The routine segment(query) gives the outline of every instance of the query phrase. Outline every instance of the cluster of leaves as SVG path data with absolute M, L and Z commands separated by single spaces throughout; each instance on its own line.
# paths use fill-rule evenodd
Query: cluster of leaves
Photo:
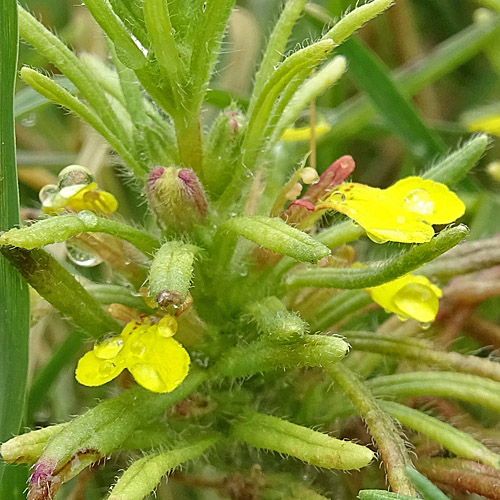
M 498 237 L 457 244 L 470 234 L 465 225 L 443 228 L 436 236 L 428 220 L 426 240 L 419 245 L 385 246 L 386 259 L 374 261 L 378 246 L 364 239 L 365 229 L 343 220 L 320 221 L 317 212 L 309 213 L 311 202 L 324 201 L 330 189 L 352 172 L 351 158 L 332 164 L 335 181 L 320 179 L 314 196 L 308 190 L 299 204 L 288 203 L 295 190 L 316 180 L 303 165 L 289 176 L 304 150 L 299 146 L 285 149 L 280 140 L 312 102 L 342 77 L 348 60 L 350 73 L 367 96 L 353 99 L 326 119 L 329 131 L 320 140 L 359 131 L 379 113 L 425 169 L 424 178 L 459 188 L 472 213 L 479 194 L 466 176 L 486 151 L 490 140 L 485 134 L 475 135 L 447 156 L 447 146 L 439 132 L 427 126 L 408 97 L 498 40 L 500 19 L 494 14 L 441 45 L 418 66 L 394 75 L 358 40 L 349 36 L 392 4 L 391 0 L 374 0 L 358 7 L 334 23 L 326 10 L 302 0 L 287 0 L 268 41 L 248 101 L 209 89 L 234 0 L 88 0 L 84 3 L 105 34 L 110 65 L 93 56 L 79 57 L 21 6 L 18 10 L 20 36 L 65 76 L 56 78 L 24 66 L 20 77 L 44 98 L 79 116 L 108 141 L 129 181 L 149 201 L 142 228 L 114 216 L 115 199 L 90 179 L 84 184 L 65 174 L 41 196 L 44 211 L 52 216 L 1 235 L 2 268 L 9 291 L 19 285 L 11 263 L 36 292 L 34 304 L 44 298 L 76 328 L 33 381 L 28 397 L 28 417 L 34 418 L 59 368 L 79 354 L 85 336 L 98 341 L 101 352 L 111 339 L 126 342 L 131 325 L 118 336 L 125 322 L 142 322 L 141 335 L 153 324 L 157 338 L 160 323 L 177 315 L 178 337 L 191 356 L 190 374 L 168 379 L 169 358 L 164 360 L 169 384 L 155 386 L 149 377 L 137 377 L 128 357 L 114 377 L 126 367 L 149 391 L 135 385 L 125 371 L 114 386 L 121 391 L 71 421 L 23 434 L 1 445 L 4 462 L 36 463 L 30 478 L 28 499 L 49 499 L 77 475 L 80 490 L 109 468 L 104 463 L 112 454 L 123 467 L 124 455 L 135 458 L 110 491 L 109 500 L 147 498 L 165 474 L 185 464 L 189 473 L 173 473 L 178 495 L 209 495 L 211 491 L 237 499 L 321 499 L 331 491 L 345 499 L 359 493 L 361 500 L 426 498 L 435 500 L 444 496 L 426 477 L 444 487 L 498 498 L 500 456 L 495 451 L 500 435 L 493 426 L 500 411 L 500 369 L 494 361 L 447 348 L 463 329 L 487 344 L 498 343 L 498 326 L 473 312 L 479 304 L 498 296 Z M 401 320 L 376 308 L 367 292 L 419 269 L 419 273 L 446 286 L 436 326 Z M 11 374 L 13 363 L 26 363 L 26 297 L 6 296 L 8 333 L 2 347 L 11 356 L 2 369 Z M 63 242 L 74 251 L 106 266 L 107 278 L 69 266 L 41 247 Z M 284 56 L 293 28 L 304 10 L 323 32 L 318 40 Z M 15 401 L 1 406 L 5 440 L 19 428 L 26 373 L 16 380 Z M 2 151 L 2 194 L 14 185 L 12 140 L 7 134 Z M 15 470 L 7 468 L 4 492 L 20 494 Z M 2 223 L 6 230 L 17 223 L 17 198 L 5 198 L 12 210 Z M 10 43 L 15 35 L 16 5 L 7 1 L 1 6 L 12 26 Z M 352 476 L 321 474 L 315 468 L 361 471 Z M 418 455 L 412 459 L 398 422 L 405 427 Z M 12 133 L 12 113 L 3 116 L 2 134 Z M 2 58 L 2 64 L 13 76 L 16 58 Z M 373 462 L 382 461 L 392 494 L 385 491 L 384 475 Z M 6 79 L 4 96 L 9 97 L 14 81 Z M 257 454 L 256 449 L 273 451 L 286 456 Z M 314 106 L 309 131 L 314 145 Z M 352 266 L 354 252 L 366 262 Z M 464 350 L 477 345 L 462 341 Z M 185 357 L 177 342 L 167 339 Z M 208 108 L 214 116 L 202 120 Z

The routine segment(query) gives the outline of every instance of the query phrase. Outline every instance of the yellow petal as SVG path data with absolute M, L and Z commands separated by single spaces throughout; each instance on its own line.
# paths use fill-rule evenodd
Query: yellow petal
M 402 205 L 407 210 L 414 213 L 424 221 L 430 224 L 446 224 L 454 221 L 463 215 L 465 211 L 465 206 L 455 193 L 449 190 L 447 186 L 441 183 L 426 179 L 414 176 L 405 178 L 397 182 L 385 190 L 385 194 L 390 197 L 393 202 Z
M 311 140 L 312 130 L 310 126 L 303 126 L 305 127 L 291 128 L 287 128 L 283 133 L 280 139 L 282 141 L 302 141 Z M 318 123 L 315 128 L 315 132 L 316 138 L 328 132 L 331 128 L 328 124 L 324 123 Z
M 484 117 L 472 121 L 467 124 L 467 128 L 471 131 L 480 131 L 495 135 L 500 137 L 500 116 L 496 115 L 494 116 Z
M 120 374 L 125 367 L 124 359 L 120 358 L 116 359 L 102 359 L 96 356 L 94 350 L 87 353 L 79 360 L 76 371 L 76 380 L 80 383 L 87 386 L 98 386 L 108 382 Z
M 413 275 L 409 274 L 402 277 L 379 286 L 366 289 L 371 296 L 373 300 L 386 310 L 397 314 L 401 319 L 405 320 L 411 318 L 424 323 L 428 323 L 434 321 L 439 308 L 439 299 L 442 295 L 442 291 L 425 277 L 420 275 Z
M 388 241 L 408 243 L 421 243 L 430 241 L 435 233 L 432 226 L 421 220 L 419 215 L 406 209 L 401 205 L 394 202 L 393 198 L 387 195 L 385 190 L 356 183 L 345 183 L 338 186 L 332 194 L 323 202 L 317 205 L 317 209 L 333 209 L 348 216 L 364 228 L 371 239 L 379 244 Z
M 190 361 L 189 355 L 180 343 L 170 337 L 165 337 L 158 333 L 158 328 L 151 328 L 148 332 L 141 336 L 140 340 L 146 347 L 143 353 L 139 356 L 135 355 L 130 357 L 127 361 L 127 367 L 137 382 L 147 389 L 153 392 L 163 393 L 172 391 L 181 383 L 188 374 Z

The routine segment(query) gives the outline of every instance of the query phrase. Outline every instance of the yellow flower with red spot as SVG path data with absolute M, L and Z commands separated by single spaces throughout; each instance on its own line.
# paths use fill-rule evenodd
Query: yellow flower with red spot
M 79 360 L 76 372 L 76 378 L 79 383 L 88 386 L 98 386 L 106 383 L 117 377 L 125 368 L 130 372 L 138 384 L 153 392 L 161 393 L 170 392 L 180 385 L 189 372 L 190 356 L 182 345 L 172 338 L 177 330 L 177 323 L 174 317 L 165 316 L 157 323 L 153 323 L 149 317 L 139 322 L 133 321 L 126 325 L 120 335 L 107 339 L 100 343 L 96 344 L 93 350 L 87 353 Z
M 452 222 L 463 215 L 465 211 L 465 206 L 455 193 L 451 192 L 445 184 L 416 177 L 408 177 L 385 189 L 376 188 L 357 183 L 345 183 L 337 186 L 327 199 L 317 205 L 315 210 L 333 209 L 348 216 L 365 229 L 369 238 L 378 243 L 389 241 L 408 243 L 421 243 L 430 241 L 434 235 L 433 224 L 444 224 Z
M 401 320 L 414 319 L 422 323 L 429 323 L 435 320 L 439 307 L 439 299 L 442 295 L 441 289 L 432 283 L 424 276 L 407 274 L 397 279 L 376 287 L 368 288 L 366 290 L 375 302 L 388 311 L 397 314 Z

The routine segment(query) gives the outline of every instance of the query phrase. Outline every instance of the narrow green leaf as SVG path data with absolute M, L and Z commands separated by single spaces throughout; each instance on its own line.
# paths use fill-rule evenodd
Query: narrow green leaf
M 403 425 L 420 433 L 428 437 L 456 455 L 468 459 L 474 460 L 500 470 L 500 455 L 494 452 L 475 439 L 469 434 L 458 429 L 449 424 L 422 412 L 397 403 L 385 401 L 381 403 L 382 408 L 388 413 L 399 421 Z
M 281 61 L 284 52 L 293 27 L 301 14 L 306 4 L 307 0 L 288 0 L 275 26 L 266 47 L 266 50 L 264 54 L 257 73 L 255 77 L 255 81 L 253 91 L 254 99 L 258 96 L 266 83 L 274 71 L 275 66 Z
M 447 496 L 425 476 L 412 467 L 408 467 L 406 471 L 407 475 L 415 486 L 422 496 L 424 500 L 450 500 Z
M 349 268 L 345 269 L 323 268 L 301 269 L 290 273 L 285 279 L 286 286 L 290 288 L 296 288 L 312 286 L 326 288 L 353 289 L 374 287 L 395 279 L 416 269 L 440 255 L 456 245 L 468 235 L 468 230 L 466 226 L 460 225 L 442 231 L 429 242 L 414 246 L 398 255 L 397 257 L 371 264 L 363 268 Z
M 382 457 L 388 480 L 390 485 L 393 490 L 406 495 L 414 495 L 415 491 L 405 474 L 405 469 L 411 462 L 405 443 L 394 421 L 383 409 L 371 389 L 359 376 L 350 370 L 342 362 L 325 368 L 332 378 L 341 388 L 351 401 L 360 415 L 365 421 L 370 433 L 375 441 Z
M 5 441 L 18 432 L 23 420 L 28 361 L 29 321 L 29 304 L 28 289 L 17 270 L 0 254 L 0 441 Z M 3 0 L 0 4 L 0 183 L 0 231 L 9 229 L 19 223 L 19 200 L 17 179 L 13 108 L 15 77 L 17 69 L 18 34 L 17 4 L 16 0 Z M 19 491 L 19 483 L 14 470 L 0 464 L 0 498 L 21 499 L 23 486 Z
M 102 232 L 126 240 L 147 255 L 151 255 L 161 246 L 157 240 L 140 230 L 126 224 L 97 216 L 89 211 L 83 211 L 76 214 L 71 214 L 52 217 L 41 220 L 31 225 L 18 229 L 12 229 L 0 236 L 0 245 L 8 245 L 28 249 L 40 248 L 53 243 L 64 241 L 74 235 L 86 232 Z
M 398 85 L 392 78 L 388 69 L 375 55 L 356 40 L 350 39 L 344 43 L 340 50 L 347 58 L 349 62 L 349 74 L 368 96 L 379 113 L 385 120 L 390 129 L 402 140 L 413 154 L 427 163 L 433 161 L 436 157 L 446 153 L 446 146 L 439 136 L 438 136 L 426 126 L 412 102 L 400 89 Z
M 121 326 L 102 310 L 100 306 L 85 290 L 80 283 L 49 254 L 40 249 L 28 250 L 12 247 L 1 247 L 1 253 L 14 264 L 28 283 L 44 298 L 63 314 L 72 320 L 74 324 L 93 337 L 97 339 L 110 332 L 117 332 L 121 330 Z
M 193 277 L 193 267 L 195 256 L 200 249 L 192 245 L 186 244 L 176 241 L 169 241 L 162 245 L 162 246 L 155 255 L 149 271 L 149 286 L 151 297 L 157 301 L 160 305 L 165 307 L 170 304 L 178 306 L 182 304 L 186 299 Z
M 210 438 L 192 442 L 164 452 L 148 455 L 134 462 L 122 475 L 108 496 L 108 500 L 141 500 L 154 490 L 165 474 L 186 462 L 196 458 L 217 442 L 217 438 Z
M 263 247 L 288 256 L 302 262 L 315 262 L 329 254 L 329 249 L 305 233 L 288 225 L 281 218 L 270 218 L 262 216 L 255 216 L 243 217 L 233 217 L 224 223 L 224 228 L 244 237 Z
M 487 134 L 480 134 L 473 137 L 460 148 L 439 162 L 430 169 L 423 173 L 422 178 L 429 179 L 443 183 L 449 186 L 453 186 L 465 177 L 471 169 L 475 166 L 490 144 L 491 140 Z
M 413 372 L 379 377 L 369 380 L 368 384 L 376 396 L 395 396 L 399 397 L 434 396 L 454 398 L 476 404 L 500 413 L 500 383 L 474 375 L 441 371 L 439 372 Z
M 168 408 L 186 397 L 207 379 L 206 372 L 191 370 L 191 372 L 179 387 L 170 393 L 156 394 L 137 386 L 124 392 L 115 398 L 104 401 L 71 422 L 50 440 L 34 469 L 36 480 L 29 485 L 32 492 L 45 491 L 55 492 L 61 485 L 61 480 L 68 480 L 79 472 L 84 467 L 117 450 L 136 429 L 148 426 Z M 58 477 L 57 473 L 62 470 L 69 474 L 62 478 Z M 75 467 L 71 468 L 69 464 L 74 458 L 79 459 L 74 462 Z
M 327 435 L 299 425 L 272 416 L 255 413 L 245 415 L 241 421 L 233 426 L 233 435 L 257 448 L 266 449 L 288 454 L 306 462 L 321 467 L 345 470 L 357 469 L 367 466 L 373 458 L 373 452 L 366 447 L 358 445 L 348 441 L 338 440 Z
M 139 69 L 147 65 L 147 60 L 139 47 L 132 38 L 121 20 L 115 14 L 108 0 L 85 0 L 85 4 L 101 27 L 117 47 L 118 55 L 125 65 L 133 69 Z
M 14 114 L 16 119 L 19 119 L 29 114 L 39 110 L 48 105 L 51 104 L 51 101 L 37 92 L 32 87 L 25 87 L 25 88 L 16 93 L 14 97 Z M 69 81 L 66 77 L 56 75 L 53 77 L 56 83 L 67 90 L 72 94 L 76 92 L 76 88 L 73 83 Z
M 217 364 L 217 371 L 221 376 L 233 378 L 245 377 L 264 372 L 280 369 L 304 367 L 324 367 L 329 366 L 342 360 L 349 350 L 349 345 L 339 337 L 320 335 L 306 335 L 300 339 L 283 342 L 283 339 L 268 337 L 264 340 L 229 349 Z
M 359 490 L 358 496 L 360 500 L 421 500 L 416 497 L 413 497 L 383 490 L 370 490 Z

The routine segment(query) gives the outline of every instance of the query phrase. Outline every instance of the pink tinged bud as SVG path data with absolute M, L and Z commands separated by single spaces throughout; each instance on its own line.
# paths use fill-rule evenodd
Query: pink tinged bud
M 157 167 L 151 171 L 148 180 L 148 198 L 151 206 L 156 214 L 161 227 L 176 230 L 185 230 L 190 228 L 193 224 L 201 222 L 207 214 L 208 206 L 204 190 L 195 172 L 187 168 L 167 167 Z
M 53 496 L 62 485 L 61 479 L 54 474 L 57 463 L 52 460 L 47 460 L 45 461 L 40 461 L 35 464 L 30 480 L 28 500 L 45 500 L 53 497 Z
M 300 199 L 292 202 L 281 217 L 291 224 L 297 224 L 304 220 L 309 213 L 315 209 L 315 205 L 326 197 L 332 190 L 336 186 L 342 183 L 355 170 L 355 162 L 351 156 L 345 155 L 338 159 L 323 172 L 317 182 L 311 185 Z
M 345 179 L 351 175 L 355 168 L 355 163 L 352 157 L 347 155 L 338 159 L 321 174 L 319 181 L 315 184 L 311 185 L 302 198 L 304 200 L 309 201 L 315 204 L 327 196 L 334 187 L 342 183 Z

